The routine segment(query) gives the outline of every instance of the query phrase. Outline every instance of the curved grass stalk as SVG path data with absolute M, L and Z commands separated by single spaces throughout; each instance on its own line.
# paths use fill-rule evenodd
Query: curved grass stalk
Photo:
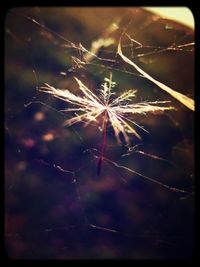
M 146 78 L 151 81 L 155 84 L 160 88 L 165 91 L 180 102 L 188 108 L 193 111 L 195 111 L 195 105 L 194 100 L 172 89 L 171 88 L 155 79 L 143 70 L 136 64 L 128 58 L 122 53 L 121 44 L 121 38 L 120 38 L 118 46 L 117 52 L 125 62 L 132 66 L 141 74 Z

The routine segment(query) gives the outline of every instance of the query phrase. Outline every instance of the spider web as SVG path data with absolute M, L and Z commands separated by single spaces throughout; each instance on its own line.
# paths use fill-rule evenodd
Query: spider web
M 193 251 L 194 175 L 194 117 L 193 112 L 154 85 L 120 58 L 117 54 L 117 45 L 123 32 L 123 50 L 127 57 L 141 66 L 154 77 L 188 97 L 194 98 L 194 35 L 193 31 L 180 25 L 151 14 L 141 8 L 92 8 L 61 8 L 18 8 L 10 10 L 6 17 L 5 32 L 5 135 L 6 139 L 5 162 L 5 231 L 6 251 L 12 259 L 30 259 L 158 259 L 190 257 Z M 75 95 L 79 93 L 73 77 L 78 77 L 96 94 L 105 77 L 111 72 L 117 85 L 116 94 L 131 88 L 137 89 L 136 101 L 169 100 L 176 109 L 162 114 L 144 116 L 138 115 L 133 119 L 150 133 L 137 129 L 142 137 L 142 142 L 133 137 L 130 145 L 117 145 L 112 128 L 108 126 L 106 154 L 100 177 L 97 176 L 98 155 L 102 144 L 102 120 L 84 127 L 84 123 L 64 128 L 63 123 L 69 116 L 60 111 L 66 108 L 66 104 L 38 91 L 37 88 L 47 82 L 57 88 L 70 88 Z

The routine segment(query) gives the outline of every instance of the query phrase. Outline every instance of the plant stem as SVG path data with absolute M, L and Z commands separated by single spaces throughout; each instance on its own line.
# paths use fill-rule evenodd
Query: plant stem
M 104 156 L 106 145 L 106 133 L 108 118 L 108 114 L 106 109 L 105 111 L 103 125 L 103 144 L 102 146 L 101 153 L 98 164 L 97 169 L 97 175 L 99 176 L 101 171 L 102 163 Z

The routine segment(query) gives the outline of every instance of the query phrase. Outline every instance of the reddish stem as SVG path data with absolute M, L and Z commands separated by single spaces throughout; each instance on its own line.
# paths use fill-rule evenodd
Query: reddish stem
M 103 134 L 103 143 L 101 151 L 101 153 L 98 164 L 97 169 L 97 175 L 99 176 L 101 171 L 102 163 L 104 156 L 106 145 L 106 133 L 108 118 L 108 114 L 106 109 L 105 111 L 104 117 Z

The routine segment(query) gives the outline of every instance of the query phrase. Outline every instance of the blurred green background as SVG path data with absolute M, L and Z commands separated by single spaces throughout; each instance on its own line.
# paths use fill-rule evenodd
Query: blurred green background
M 106 155 L 111 160 L 164 183 L 194 193 L 194 113 L 186 108 L 148 81 L 136 75 L 134 69 L 122 61 L 116 54 L 119 38 L 123 30 L 144 46 L 139 47 L 125 36 L 123 40 L 123 52 L 147 72 L 160 81 L 187 96 L 194 97 L 194 55 L 193 46 L 179 47 L 177 46 L 194 42 L 194 32 L 182 25 L 163 19 L 140 8 L 83 8 L 14 8 L 9 11 L 5 19 L 5 164 L 5 246 L 7 255 L 12 258 L 45 259 L 156 259 L 187 258 L 192 255 L 194 248 L 194 203 L 193 194 L 183 198 L 184 194 L 175 193 L 104 161 L 100 177 L 97 176 L 97 159 L 85 149 L 100 149 L 102 144 L 102 133 L 98 128 L 102 125 L 92 124 L 85 128 L 82 123 L 69 127 L 63 127 L 63 122 L 71 116 L 58 111 L 68 107 L 65 103 L 38 91 L 37 87 L 47 83 L 58 88 L 66 88 L 79 95 L 79 90 L 72 76 L 77 77 L 96 94 L 105 77 L 112 71 L 113 79 L 117 84 L 116 94 L 132 88 L 137 89 L 136 101 L 169 100 L 176 109 L 163 115 L 136 116 L 134 120 L 148 130 L 149 134 L 137 129 L 142 137 L 142 142 L 132 137 L 132 145 L 138 145 L 137 150 L 165 158 L 170 162 L 160 161 L 136 152 L 126 157 L 121 156 L 127 152 L 127 147 L 117 145 L 112 128 L 108 127 Z M 87 65 L 76 65 L 73 61 L 73 56 L 83 61 L 84 53 L 77 48 L 80 43 L 89 51 L 92 42 L 101 38 L 114 38 L 114 44 L 98 50 L 98 57 L 114 60 L 114 63 L 93 58 Z M 111 32 L 113 22 L 119 28 Z M 55 168 L 54 164 L 62 167 L 66 172 Z M 77 46 L 72 47 L 71 42 Z

